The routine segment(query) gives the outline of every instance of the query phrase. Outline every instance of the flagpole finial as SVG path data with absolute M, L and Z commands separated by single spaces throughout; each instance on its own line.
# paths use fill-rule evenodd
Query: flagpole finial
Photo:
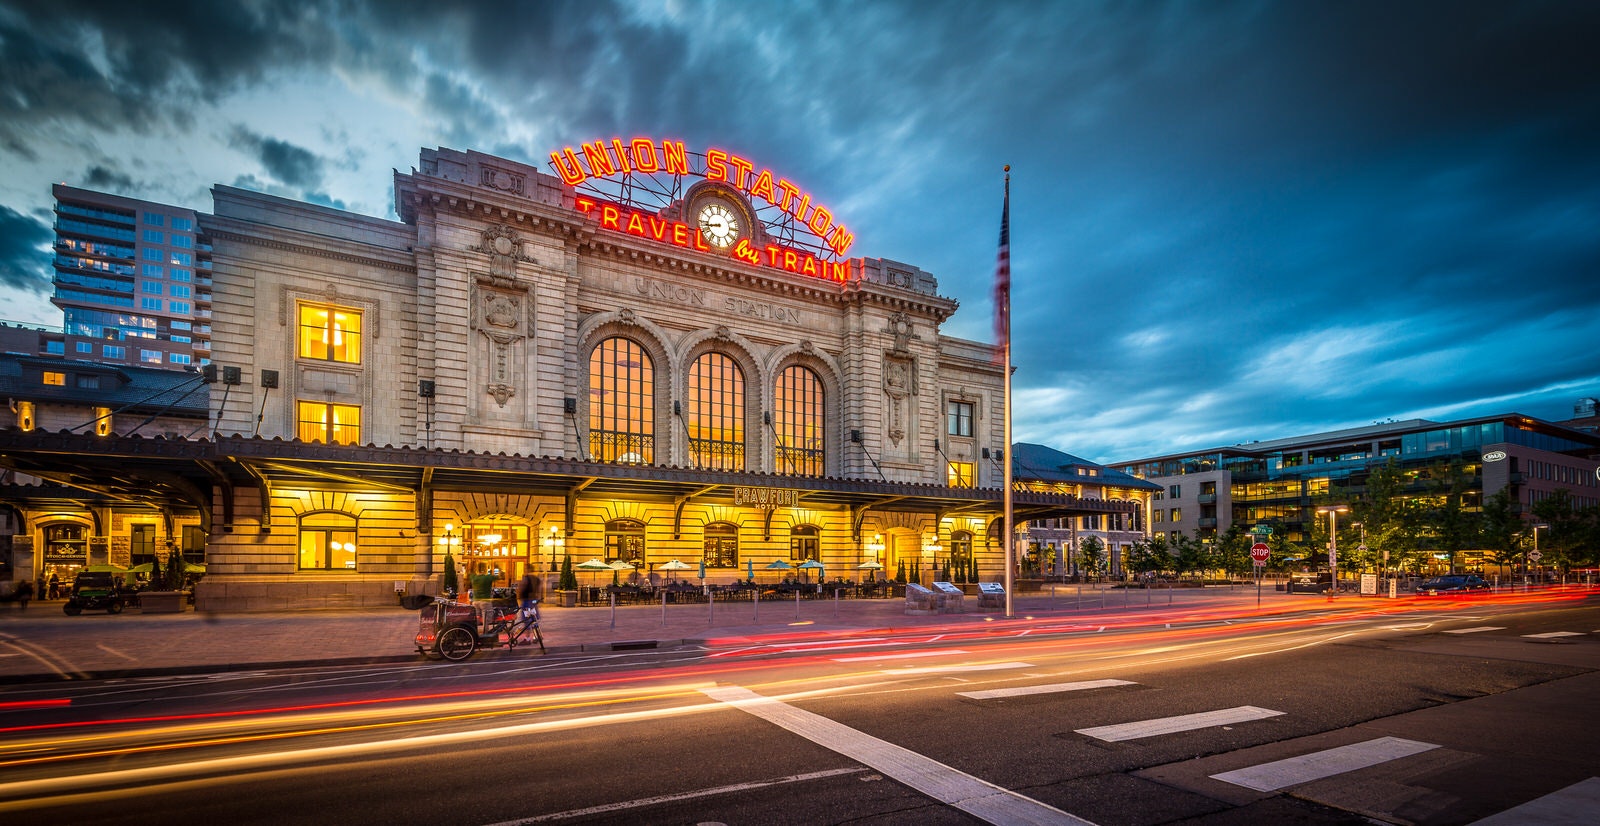
M 1009 173 L 1010 169 L 1009 163 L 1008 165 L 1004 165 L 1003 171 Z

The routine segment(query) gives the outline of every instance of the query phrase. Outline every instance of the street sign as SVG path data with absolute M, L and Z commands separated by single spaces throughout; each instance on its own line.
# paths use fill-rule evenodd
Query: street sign
M 1269 525 L 1255 525 L 1250 532 L 1254 535 L 1260 536 L 1271 535 L 1272 533 L 1272 527 Z
M 1264 565 L 1270 557 L 1270 547 L 1265 543 L 1259 542 L 1252 545 L 1250 552 L 1252 559 L 1257 566 Z
M 1542 558 L 1542 554 L 1539 550 L 1534 550 L 1529 552 L 1527 556 L 1530 561 L 1537 562 Z
M 1364 543 L 1358 546 L 1358 551 L 1363 554 L 1368 553 L 1368 547 Z

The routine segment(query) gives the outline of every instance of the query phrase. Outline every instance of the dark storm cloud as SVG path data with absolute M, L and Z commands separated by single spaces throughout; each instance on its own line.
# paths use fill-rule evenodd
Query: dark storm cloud
M 1019 436 L 1105 461 L 1418 415 L 1473 415 L 1515 409 L 1551 417 L 1599 377 L 1586 348 L 1561 345 L 1600 335 L 1600 149 L 1600 4 L 1472 2 L 1090 3 L 1019 2 L 619 3 L 256 2 L 245 4 L 0 3 L 0 145 L 22 152 L 45 129 L 182 130 L 198 107 L 293 77 L 331 73 L 409 102 L 438 141 L 542 164 L 551 148 L 599 138 L 647 134 L 730 148 L 782 172 L 829 202 L 857 235 L 856 254 L 899 259 L 930 270 L 963 306 L 945 332 L 987 340 L 1002 163 L 1014 164 L 1013 243 Z M 275 135 L 236 129 L 233 139 L 273 181 L 241 176 L 241 185 L 329 204 L 355 199 L 331 189 L 330 173 L 368 151 L 328 124 L 326 157 Z
M 82 179 L 82 187 L 115 194 L 127 194 L 135 190 L 135 183 L 131 176 L 119 171 L 108 168 L 102 165 L 93 165 L 85 172 Z
M 0 285 L 32 293 L 47 293 L 51 287 L 46 253 L 52 234 L 47 224 L 0 204 Z
M 324 160 L 316 154 L 306 149 L 275 138 L 257 134 L 241 126 L 235 126 L 229 133 L 229 145 L 245 151 L 261 163 L 274 179 L 289 187 L 308 190 L 322 184 L 324 172 Z

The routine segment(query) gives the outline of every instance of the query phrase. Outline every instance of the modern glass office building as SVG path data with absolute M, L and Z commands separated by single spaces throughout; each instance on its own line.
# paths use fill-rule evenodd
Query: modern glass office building
M 200 233 L 197 214 L 189 209 L 59 185 L 52 188 L 56 199 L 56 238 L 53 250 L 54 288 L 52 303 L 64 312 L 62 336 L 41 335 L 40 354 L 95 362 L 184 370 L 210 362 L 211 278 L 211 247 Z
M 1275 524 L 1296 542 L 1310 537 L 1316 506 L 1339 496 L 1360 495 L 1372 470 L 1394 460 L 1408 473 L 1415 490 L 1424 490 L 1439 468 L 1457 460 L 1472 483 L 1463 500 L 1470 511 L 1479 509 L 1484 498 L 1506 488 L 1526 516 L 1534 504 L 1564 488 L 1580 507 L 1600 503 L 1600 435 L 1513 413 L 1444 423 L 1419 419 L 1114 463 L 1112 467 L 1162 486 L 1153 505 L 1151 529 L 1156 532 L 1178 532 L 1210 539 L 1234 524 L 1249 528 L 1262 524 Z

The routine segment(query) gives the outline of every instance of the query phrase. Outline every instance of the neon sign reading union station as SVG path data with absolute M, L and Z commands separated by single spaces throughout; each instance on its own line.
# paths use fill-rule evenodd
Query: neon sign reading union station
M 849 265 L 842 260 L 855 238 L 827 207 L 813 202 L 812 196 L 793 183 L 744 158 L 716 148 L 707 149 L 703 155 L 688 152 L 683 142 L 639 137 L 625 142 L 619 138 L 592 142 L 550 153 L 552 165 L 563 183 L 595 194 L 575 196 L 576 209 L 597 220 L 601 228 L 701 252 L 721 253 L 749 264 L 843 283 L 849 276 Z M 652 214 L 627 198 L 633 186 L 618 190 L 615 198 L 595 184 L 606 179 L 629 179 L 635 176 L 664 176 L 672 182 L 656 187 L 656 194 L 669 201 L 669 206 Z M 763 220 L 753 202 L 758 198 L 779 215 L 776 221 Z M 815 236 L 814 251 L 799 248 L 797 234 Z M 704 179 L 680 192 L 682 176 L 696 176 Z

